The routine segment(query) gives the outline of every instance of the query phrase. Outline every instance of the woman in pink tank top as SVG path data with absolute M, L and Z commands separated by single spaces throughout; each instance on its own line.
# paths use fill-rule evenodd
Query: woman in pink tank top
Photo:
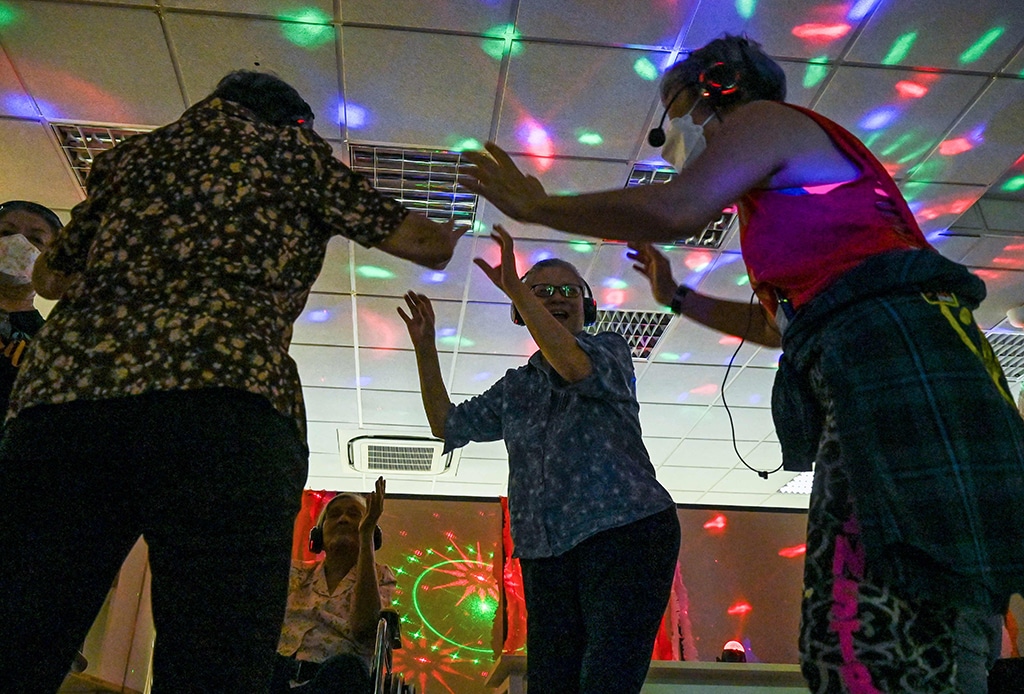
M 648 139 L 679 172 L 669 183 L 570 196 L 547 194 L 538 179 L 523 174 L 497 144 L 467 155 L 474 167 L 469 186 L 514 219 L 576 234 L 630 242 L 636 269 L 649 279 L 656 299 L 692 321 L 784 352 L 773 390 L 772 409 L 786 469 L 816 471 L 810 503 L 800 644 L 801 667 L 814 692 L 984 692 L 1010 594 L 1024 591 L 1024 428 L 1002 372 L 971 313 L 985 296 L 984 284 L 961 265 L 946 259 L 929 246 L 895 183 L 869 150 L 844 128 L 815 112 L 785 103 L 785 73 L 751 39 L 727 35 L 694 52 L 666 72 L 660 85 L 665 114 Z M 667 259 L 650 245 L 695 235 L 732 203 L 740 208 L 741 250 L 760 307 L 713 297 L 675 283 Z

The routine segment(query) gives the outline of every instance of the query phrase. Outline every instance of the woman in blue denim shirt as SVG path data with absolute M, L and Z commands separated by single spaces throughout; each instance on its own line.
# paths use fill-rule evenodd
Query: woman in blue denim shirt
M 501 263 L 494 267 L 479 258 L 474 261 L 513 302 L 513 321 L 526 326 L 540 348 L 524 366 L 510 370 L 483 394 L 453 406 L 443 382 L 436 348 L 433 309 L 427 296 L 410 292 L 404 297 L 410 314 L 399 308 L 415 347 L 425 411 L 433 434 L 445 440 L 447 451 L 473 441 L 505 440 L 509 460 L 509 506 L 515 554 L 521 561 L 527 610 L 528 679 L 531 693 L 629 694 L 641 691 L 659 625 L 668 599 L 679 548 L 679 527 L 673 499 L 659 483 L 642 440 L 630 347 L 619 334 L 607 332 L 591 336 L 582 329 L 597 316 L 589 287 L 571 264 L 554 258 L 539 262 L 520 279 L 516 271 L 512 238 L 498 225 L 492 237 L 501 247 Z

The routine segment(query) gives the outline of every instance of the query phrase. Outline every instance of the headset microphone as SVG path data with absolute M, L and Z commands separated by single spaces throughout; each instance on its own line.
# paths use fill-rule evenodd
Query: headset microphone
M 679 96 L 688 88 L 685 85 L 676 92 L 665 107 L 658 126 L 649 131 L 647 140 L 649 145 L 653 147 L 661 147 L 666 142 L 666 136 L 663 128 L 666 117 L 672 105 Z

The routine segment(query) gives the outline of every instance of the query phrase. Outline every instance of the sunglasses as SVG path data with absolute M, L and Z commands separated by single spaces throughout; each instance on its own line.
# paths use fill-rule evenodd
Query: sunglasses
M 582 287 L 578 285 L 568 284 L 558 286 L 550 284 L 538 284 L 531 285 L 530 289 L 535 296 L 539 298 L 548 298 L 553 296 L 556 290 L 565 298 L 579 298 L 582 294 Z

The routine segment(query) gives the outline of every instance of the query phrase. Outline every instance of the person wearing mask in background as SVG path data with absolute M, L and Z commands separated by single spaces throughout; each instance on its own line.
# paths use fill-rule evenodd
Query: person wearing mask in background
M 131 138 L 94 158 L 86 197 L 34 267 L 33 282 L 42 297 L 60 300 L 22 358 L 0 450 L 0 625 L 0 681 L 8 691 L 56 691 L 128 551 L 142 534 L 148 543 L 155 636 L 153 693 L 257 694 L 268 691 L 286 601 L 293 528 L 307 474 L 305 416 L 298 373 L 288 351 L 293 327 L 324 261 L 328 241 L 338 235 L 433 269 L 445 267 L 461 234 L 452 223 L 438 224 L 405 209 L 334 158 L 331 145 L 312 130 L 313 112 L 294 88 L 271 74 L 241 71 L 224 76 L 213 92 L 167 126 Z
M 47 207 L 33 202 L 14 200 L 0 204 L 0 412 L 5 413 L 18 368 L 29 341 L 42 326 L 45 320 L 33 304 L 36 294 L 31 281 L 32 269 L 39 254 L 48 249 L 57 233 L 63 226 L 56 214 Z
M 501 246 L 501 263 L 495 268 L 478 258 L 475 262 L 512 301 L 512 320 L 528 328 L 539 349 L 523 367 L 510 370 L 483 394 L 453 406 L 442 379 L 435 340 L 434 314 L 429 297 L 411 292 L 404 297 L 410 314 L 399 308 L 415 348 L 424 406 L 433 435 L 445 440 L 446 452 L 472 441 L 505 440 L 509 463 L 508 499 L 514 555 L 520 559 L 527 612 L 527 675 L 531 694 L 636 694 L 644 684 L 659 626 L 669 598 L 680 545 L 680 529 L 673 499 L 658 481 L 642 439 L 631 350 L 623 337 L 611 331 L 590 335 L 582 329 L 596 320 L 597 308 L 589 287 L 572 264 L 558 259 L 540 260 L 521 279 L 516 270 L 512 239 L 500 225 L 491 236 Z
M 374 554 L 381 544 L 381 533 L 377 524 L 382 513 L 386 486 L 383 478 L 378 478 L 371 494 L 338 493 L 324 506 L 310 535 L 309 550 L 324 557 L 312 563 L 293 562 L 286 613 L 280 639 L 271 694 L 371 694 L 370 670 L 381 609 L 391 606 L 396 579 L 390 567 L 375 562 Z
M 465 184 L 514 219 L 582 235 L 631 242 L 637 269 L 649 279 L 656 299 L 678 313 L 714 329 L 784 351 L 773 389 L 773 414 L 787 470 L 815 470 L 810 502 L 800 645 L 803 672 L 813 692 L 982 692 L 998 649 L 999 621 L 1010 595 L 1024 587 L 1024 429 L 1003 374 L 971 312 L 985 296 L 984 282 L 931 248 L 891 176 L 859 140 L 837 124 L 812 111 L 785 103 L 785 74 L 751 39 L 726 35 L 695 51 L 664 73 L 660 93 L 671 132 L 652 131 L 650 140 L 679 171 L 669 183 L 577 195 L 548 195 L 536 178 L 522 174 L 502 148 L 488 142 L 486 152 L 464 153 L 474 166 Z M 739 207 L 741 252 L 761 306 L 717 299 L 674 282 L 667 259 L 649 244 L 695 235 L 732 203 Z

